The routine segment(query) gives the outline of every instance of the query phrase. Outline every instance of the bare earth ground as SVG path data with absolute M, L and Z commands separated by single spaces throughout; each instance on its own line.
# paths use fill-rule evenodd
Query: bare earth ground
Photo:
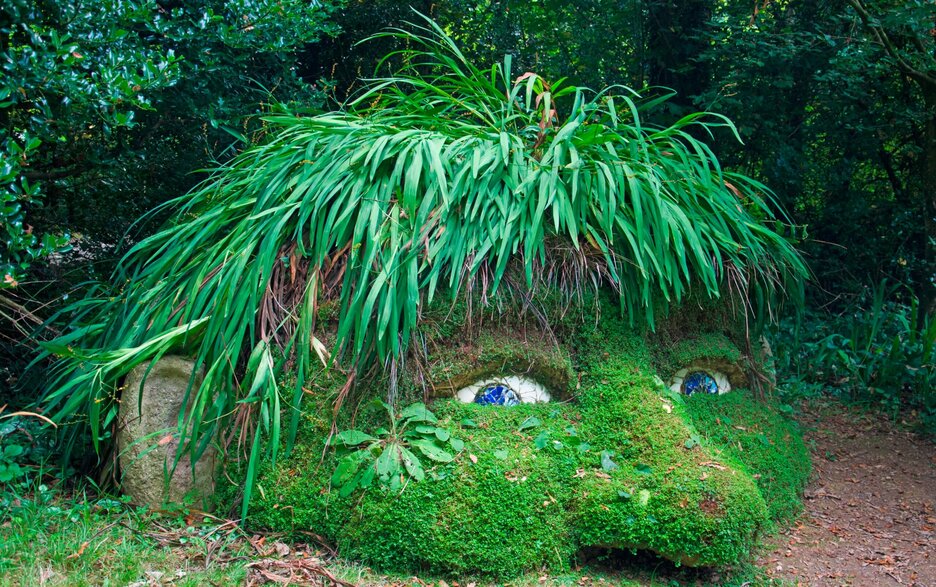
M 840 404 L 813 403 L 804 407 L 800 419 L 813 456 L 813 478 L 805 494 L 805 512 L 795 527 L 773 540 L 776 549 L 760 558 L 758 564 L 772 577 L 784 579 L 798 585 L 823 586 L 903 586 L 936 587 L 936 445 L 882 420 L 880 415 L 861 416 L 843 409 Z

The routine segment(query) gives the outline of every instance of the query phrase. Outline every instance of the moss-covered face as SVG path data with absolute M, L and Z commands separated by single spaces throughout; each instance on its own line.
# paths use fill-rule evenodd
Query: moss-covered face
M 337 463 L 333 450 L 324 446 L 332 425 L 328 392 L 313 393 L 321 409 L 309 409 L 300 446 L 289 459 L 260 475 L 260 496 L 252 506 L 252 521 L 280 531 L 311 531 L 337 544 L 342 555 L 383 569 L 482 574 L 503 578 L 543 566 L 565 569 L 583 547 L 646 549 L 679 563 L 703 566 L 731 564 L 747 553 L 759 531 L 795 513 L 808 470 L 807 452 L 797 431 L 770 406 L 746 391 L 741 351 L 722 333 L 692 332 L 673 343 L 633 331 L 623 321 L 603 315 L 599 323 L 562 330 L 557 339 L 537 329 L 491 321 L 481 328 L 447 322 L 428 336 L 424 360 L 406 370 L 399 393 L 404 399 L 421 400 L 425 391 L 439 426 L 464 442 L 464 448 L 448 464 L 423 460 L 428 472 L 422 482 L 407 478 L 392 488 L 378 484 L 343 497 L 330 482 Z M 371 432 L 388 425 L 386 412 L 363 405 L 353 420 L 339 421 L 339 427 Z M 321 377 L 322 389 L 336 392 L 343 382 Z M 517 393 L 518 405 L 493 405 L 506 394 Z M 537 386 L 524 387 L 512 376 Z M 491 389 L 507 381 L 506 389 Z

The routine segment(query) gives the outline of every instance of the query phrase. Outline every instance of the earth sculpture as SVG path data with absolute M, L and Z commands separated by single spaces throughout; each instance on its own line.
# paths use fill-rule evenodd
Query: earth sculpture
M 767 187 L 749 177 L 723 170 L 710 146 L 699 139 L 732 140 L 738 136 L 729 120 L 712 113 L 692 113 L 672 122 L 659 108 L 672 94 L 664 88 L 588 90 L 513 69 L 511 57 L 481 69 L 430 19 L 381 35 L 399 42 L 357 98 L 326 114 L 279 111 L 264 119 L 265 136 L 178 201 L 170 223 L 129 250 L 107 287 L 98 288 L 62 312 L 74 322 L 44 348 L 56 362 L 43 399 L 47 414 L 61 424 L 64 445 L 109 450 L 127 373 L 171 354 L 188 356 L 202 377 L 177 420 L 178 458 L 196 462 L 214 445 L 236 484 L 228 493 L 245 523 L 289 531 L 312 531 L 337 543 L 343 555 L 381 567 L 510 576 L 539 566 L 567 566 L 584 547 L 646 549 L 686 565 L 721 565 L 740 560 L 771 521 L 790 515 L 805 472 L 805 455 L 798 435 L 767 401 L 756 335 L 785 295 L 797 295 L 806 272 L 790 228 Z
M 400 377 L 396 411 L 366 401 L 386 394 L 386 376 L 360 386 L 355 396 L 362 402 L 352 415 L 341 415 L 335 429 L 330 408 L 345 381 L 323 371 L 316 380 L 318 408 L 305 409 L 297 448 L 290 457 L 262 472 L 249 520 L 281 532 L 312 531 L 338 547 L 340 554 L 382 569 L 406 572 L 428 571 L 447 575 L 480 574 L 505 579 L 540 568 L 566 569 L 591 548 L 648 550 L 677 563 L 692 566 L 731 565 L 744 558 L 763 532 L 794 517 L 809 469 L 808 455 L 797 428 L 779 412 L 777 404 L 750 389 L 760 357 L 746 356 L 723 329 L 728 312 L 697 312 L 685 330 L 685 310 L 655 332 L 635 330 L 610 310 L 596 323 L 554 319 L 548 332 L 533 318 L 489 311 L 479 326 L 449 312 L 437 312 L 440 322 L 425 330 L 427 353 Z M 392 427 L 394 418 L 400 431 L 382 438 L 375 431 Z M 368 450 L 374 459 L 341 468 Z M 675 376 L 690 364 L 697 380 Z M 416 459 L 420 472 L 415 475 L 408 461 Z

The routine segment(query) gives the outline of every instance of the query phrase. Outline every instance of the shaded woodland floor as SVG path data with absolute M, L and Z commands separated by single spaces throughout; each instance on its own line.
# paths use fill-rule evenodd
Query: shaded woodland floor
M 936 586 L 936 445 L 881 419 L 880 414 L 863 416 L 832 402 L 815 402 L 803 407 L 799 417 L 813 456 L 813 477 L 805 495 L 805 511 L 796 526 L 772 540 L 775 550 L 759 558 L 758 563 L 769 576 L 784 579 L 794 584 L 822 586 Z

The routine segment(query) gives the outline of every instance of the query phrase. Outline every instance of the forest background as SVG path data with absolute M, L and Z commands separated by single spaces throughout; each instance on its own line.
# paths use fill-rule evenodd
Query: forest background
M 473 60 L 484 65 L 512 54 L 515 72 L 535 71 L 546 78 L 597 89 L 620 83 L 651 99 L 674 91 L 676 96 L 644 115 L 650 123 L 668 124 L 698 109 L 724 114 L 736 123 L 743 145 L 728 132 L 705 138 L 726 168 L 746 173 L 771 187 L 790 220 L 788 235 L 805 256 L 813 273 L 803 307 L 788 309 L 773 332 L 778 362 L 788 396 L 828 393 L 877 407 L 924 430 L 936 430 L 936 371 L 934 362 L 936 283 L 936 5 L 926 0 L 572 0 L 441 0 L 317 0 L 102 0 L 9 0 L 0 9 L 0 407 L 27 408 L 35 398 L 36 382 L 23 375 L 45 319 L 55 328 L 56 310 L 91 288 L 119 287 L 106 281 L 125 247 L 155 230 L 171 210 L 143 214 L 187 192 L 216 167 L 266 136 L 262 116 L 282 108 L 298 113 L 335 109 L 360 87 L 359 78 L 373 76 L 380 57 L 394 49 L 392 36 L 360 44 L 366 37 L 414 19 L 414 9 L 437 20 Z

